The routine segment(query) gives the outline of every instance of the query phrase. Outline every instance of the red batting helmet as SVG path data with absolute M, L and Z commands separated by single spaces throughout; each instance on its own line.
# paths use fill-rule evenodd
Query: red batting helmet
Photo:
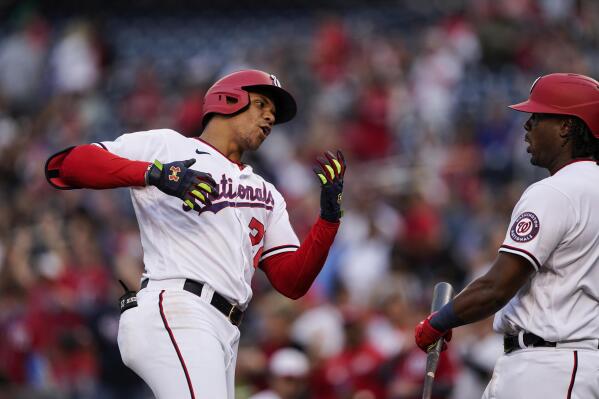
M 569 73 L 555 73 L 540 77 L 533 83 L 528 100 L 508 107 L 514 110 L 531 113 L 540 113 L 576 116 L 582 119 L 595 137 L 599 139 L 599 82 L 587 76 Z
M 229 115 L 234 114 L 242 110 L 249 105 L 249 92 L 254 91 L 265 94 L 270 97 L 276 106 L 275 124 L 287 122 L 295 116 L 297 109 L 296 103 L 291 94 L 282 88 L 280 82 L 274 75 L 258 70 L 242 70 L 227 75 L 216 82 L 209 88 L 204 98 L 204 103 L 202 121 L 204 128 L 210 114 L 218 114 Z

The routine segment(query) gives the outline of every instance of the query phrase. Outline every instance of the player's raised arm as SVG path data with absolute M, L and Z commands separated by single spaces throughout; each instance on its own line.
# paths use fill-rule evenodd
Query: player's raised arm
M 314 169 L 321 185 L 320 208 L 320 217 L 312 227 L 309 233 L 296 252 L 286 252 L 271 256 L 265 259 L 261 264 L 262 269 L 275 289 L 286 296 L 295 299 L 305 295 L 325 263 L 330 247 L 333 242 L 340 223 L 344 174 L 346 170 L 346 162 L 340 150 L 334 155 L 327 151 L 323 157 L 318 158 L 319 167 Z

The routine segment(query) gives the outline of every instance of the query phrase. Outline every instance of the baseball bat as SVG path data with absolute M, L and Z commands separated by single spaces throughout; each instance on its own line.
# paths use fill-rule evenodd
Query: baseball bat
M 425 377 L 423 391 L 422 399 L 431 399 L 433 383 L 444 339 L 442 338 L 430 347 L 427 353 L 427 357 Z M 453 296 L 453 289 L 452 285 L 446 282 L 440 282 L 435 285 L 433 292 L 433 297 L 431 307 L 431 313 L 437 311 L 451 300 Z

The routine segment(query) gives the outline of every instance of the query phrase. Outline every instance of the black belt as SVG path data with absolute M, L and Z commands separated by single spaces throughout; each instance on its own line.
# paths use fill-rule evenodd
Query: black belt
M 558 343 L 546 341 L 542 338 L 532 333 L 522 333 L 522 340 L 525 347 L 557 347 Z M 519 342 L 519 335 L 504 335 L 504 352 L 509 353 L 517 350 L 522 349 Z M 589 339 L 595 341 L 596 349 L 599 349 L 599 339 Z M 563 341 L 560 343 L 564 344 L 565 343 L 574 344 L 578 341 Z M 589 341 L 585 339 L 577 342 Z M 583 347 L 588 348 L 588 346 L 586 345 Z
M 542 338 L 532 333 L 523 333 L 522 339 L 525 347 L 556 347 L 556 342 L 552 342 L 546 341 Z M 522 349 L 519 342 L 519 335 L 504 335 L 504 353 L 510 353 L 517 350 Z
M 214 291 L 210 304 L 213 306 L 226 316 L 233 325 L 238 326 L 241 324 L 243 318 L 244 312 L 236 306 L 231 304 L 228 300 L 218 293 Z M 204 284 L 186 278 L 183 289 L 196 295 L 201 296 L 202 291 Z M 149 279 L 144 279 L 141 284 L 141 289 L 147 288 Z

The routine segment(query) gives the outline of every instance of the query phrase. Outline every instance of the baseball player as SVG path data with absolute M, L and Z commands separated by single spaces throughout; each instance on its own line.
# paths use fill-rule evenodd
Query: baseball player
M 227 75 L 215 83 L 205 94 L 202 137 L 187 138 L 172 130 L 164 129 L 124 134 L 115 140 L 69 148 L 51 156 L 46 165 L 46 176 L 53 186 L 60 189 L 129 187 L 141 234 L 145 267 L 140 290 L 137 294 L 129 292 L 122 298 L 118 342 L 123 362 L 143 378 L 158 398 L 234 399 L 234 373 L 240 332 L 238 328 L 252 295 L 251 280 L 256 269 L 260 268 L 278 292 L 295 299 L 305 294 L 322 267 L 339 226 L 345 162 L 340 152 L 319 157 L 320 166 L 315 171 L 322 188 L 320 216 L 301 245 L 290 224 L 284 199 L 274 186 L 255 173 L 249 165 L 241 163 L 242 153 L 258 149 L 271 132 L 273 125 L 291 120 L 296 113 L 296 103 L 275 76 L 258 70 L 244 70 Z
M 528 100 L 510 107 L 515 110 L 532 114 L 523 126 L 532 164 L 547 169 L 550 176 L 528 187 L 513 210 L 512 217 L 505 239 L 489 272 L 474 281 L 438 312 L 430 315 L 415 328 L 416 344 L 424 350 L 443 336 L 449 342 L 452 328 L 485 318 L 495 313 L 494 330 L 504 335 L 504 355 L 497 361 L 492 378 L 483 395 L 484 399 L 599 398 L 599 260 L 599 81 L 577 74 L 556 73 L 540 77 L 532 86 Z

